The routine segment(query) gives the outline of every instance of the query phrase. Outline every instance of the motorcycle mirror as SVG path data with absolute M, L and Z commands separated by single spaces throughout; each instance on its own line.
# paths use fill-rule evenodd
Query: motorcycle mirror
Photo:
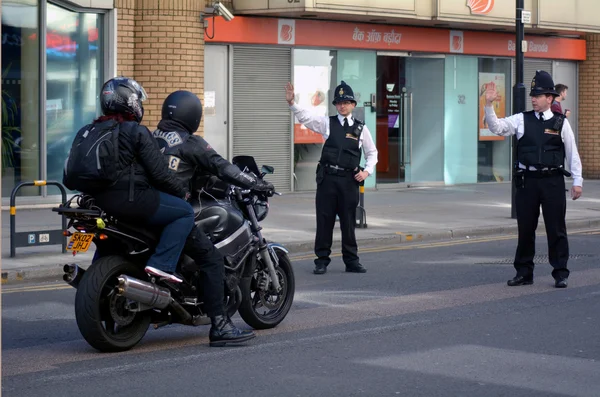
M 265 174 L 270 174 L 274 173 L 274 167 L 266 165 L 262 165 L 261 170 L 262 173 Z

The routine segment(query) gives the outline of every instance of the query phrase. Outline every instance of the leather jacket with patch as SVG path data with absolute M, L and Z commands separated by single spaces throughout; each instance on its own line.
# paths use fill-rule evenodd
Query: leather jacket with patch
M 191 134 L 182 126 L 176 122 L 169 120 L 163 120 L 158 124 L 158 128 L 153 134 L 166 158 L 170 170 L 176 172 L 177 177 L 187 184 L 189 191 L 202 187 L 207 180 L 213 175 L 224 181 L 246 189 L 253 188 L 257 185 L 257 179 L 251 175 L 243 172 L 236 166 L 232 164 L 217 153 L 206 140 L 199 136 Z

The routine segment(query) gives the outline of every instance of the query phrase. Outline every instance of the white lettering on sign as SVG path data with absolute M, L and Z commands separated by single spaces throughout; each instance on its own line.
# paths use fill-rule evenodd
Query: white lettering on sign
M 353 32 L 353 40 L 356 41 L 361 41 L 361 43 L 364 39 L 364 32 L 358 29 L 360 28 L 356 27 Z
M 367 42 L 372 42 L 376 43 L 381 41 L 381 33 L 374 29 L 370 32 L 368 32 L 367 37 Z
M 381 32 L 374 29 L 368 32 L 362 31 L 356 26 L 353 31 L 353 35 L 352 37 L 353 41 L 363 42 L 364 41 L 371 43 L 380 43 L 382 40 L 389 46 L 393 45 L 391 44 L 399 45 L 401 41 L 402 35 L 401 33 L 397 33 L 393 28 L 390 32 Z
M 547 53 L 549 48 L 547 43 L 543 42 L 541 43 L 537 43 L 533 41 L 529 41 L 528 44 L 528 48 L 529 52 L 534 52 Z
M 388 46 L 392 44 L 396 44 L 396 45 L 400 44 L 401 38 L 402 35 L 400 33 L 396 33 L 392 28 L 392 31 L 384 34 L 384 42 L 388 44 Z
M 547 43 L 546 42 L 538 43 L 537 43 L 533 41 L 528 41 L 527 44 L 527 48 L 528 52 L 531 52 L 546 53 L 549 51 L 549 47 Z M 510 40 L 508 42 L 508 50 L 511 51 L 516 51 L 516 44 L 514 41 Z

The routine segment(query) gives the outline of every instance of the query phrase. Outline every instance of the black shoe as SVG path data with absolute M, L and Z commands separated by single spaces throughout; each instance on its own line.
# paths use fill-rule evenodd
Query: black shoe
M 223 315 L 219 315 L 211 318 L 212 325 L 209 333 L 210 347 L 220 347 L 224 346 L 228 343 L 241 343 L 253 339 L 256 335 L 251 331 L 243 331 L 239 329 L 233 324 L 228 316 Z
M 565 278 L 560 278 L 555 281 L 555 287 L 558 288 L 567 288 L 568 284 L 567 279 Z
M 366 273 L 367 271 L 367 269 L 363 267 L 360 263 L 358 263 L 354 265 L 346 265 L 346 272 L 359 273 Z
M 529 285 L 533 284 L 533 277 L 531 277 L 517 276 L 512 279 L 507 281 L 507 285 L 510 286 L 514 286 Z
M 327 271 L 327 266 L 323 264 L 315 264 L 315 267 L 313 271 L 314 274 L 325 274 Z

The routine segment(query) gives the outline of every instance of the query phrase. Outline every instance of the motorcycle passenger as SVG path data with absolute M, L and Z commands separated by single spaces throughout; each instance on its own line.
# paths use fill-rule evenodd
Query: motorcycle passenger
M 84 192 L 93 196 L 98 206 L 111 215 L 122 221 L 153 226 L 164 227 L 155 251 L 146 264 L 166 272 L 174 272 L 185 244 L 186 239 L 194 224 L 194 216 L 192 206 L 183 199 L 186 194 L 186 190 L 180 180 L 173 176 L 164 162 L 156 160 L 163 156 L 156 141 L 147 127 L 140 124 L 144 111 L 142 103 L 147 97 L 145 90 L 135 80 L 125 77 L 117 77 L 107 81 L 101 89 L 100 100 L 102 115 L 80 131 L 90 131 L 94 128 L 106 128 L 107 123 L 112 126 L 118 124 L 118 160 L 116 166 L 116 183 L 108 188 Z M 68 178 L 66 166 L 63 182 L 68 188 L 75 190 L 69 184 L 78 185 L 73 180 Z M 95 259 L 102 253 L 97 252 Z
M 194 135 L 200 124 L 202 116 L 202 103 L 196 95 L 188 91 L 177 91 L 170 94 L 165 100 L 162 107 L 162 118 L 154 135 L 167 160 L 168 168 L 191 189 L 192 178 L 215 176 L 229 183 L 248 189 L 267 191 L 274 191 L 273 185 L 267 182 L 240 171 L 240 169 L 219 155 L 202 137 Z M 250 331 L 241 331 L 235 327 L 223 309 L 224 293 L 224 257 L 212 243 L 201 228 L 194 227 L 183 251 L 192 258 L 204 274 L 204 289 L 206 310 L 211 320 L 212 325 L 209 336 L 211 346 L 221 345 L 225 342 L 239 342 L 251 339 L 256 335 Z

